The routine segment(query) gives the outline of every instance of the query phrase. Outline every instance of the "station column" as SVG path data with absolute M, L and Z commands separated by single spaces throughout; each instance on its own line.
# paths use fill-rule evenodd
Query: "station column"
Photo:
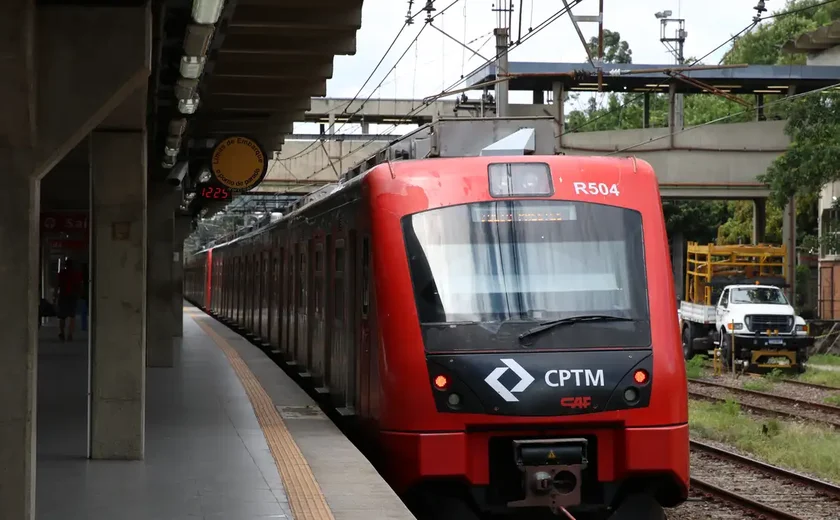
M 146 131 L 96 132 L 91 133 L 92 159 L 92 220 L 93 264 L 91 320 L 92 324 L 91 372 L 90 457 L 96 459 L 142 459 L 144 454 L 146 324 L 146 181 L 147 175 L 146 152 Z
M 186 216 L 175 217 L 175 232 L 172 255 L 173 299 L 172 305 L 174 324 L 174 335 L 177 337 L 183 337 L 183 313 L 184 291 L 183 285 L 184 281 L 183 254 L 183 250 L 184 242 L 191 232 L 190 226 L 191 222 L 190 218 Z
M 172 310 L 173 298 L 173 247 L 175 227 L 174 211 L 181 192 L 174 191 L 172 187 L 162 183 L 149 188 L 149 197 L 148 273 L 147 284 L 147 312 L 148 316 L 147 329 L 148 344 L 146 361 L 148 367 L 172 367 L 174 363 L 174 319 Z

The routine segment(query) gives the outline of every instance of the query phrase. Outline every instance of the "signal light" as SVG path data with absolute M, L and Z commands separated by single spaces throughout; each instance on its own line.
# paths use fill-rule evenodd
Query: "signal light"
M 649 374 L 645 371 L 640 369 L 635 372 L 633 378 L 636 383 L 640 385 L 647 383 L 649 379 Z
M 433 382 L 435 387 L 439 390 L 446 390 L 449 385 L 449 379 L 444 375 L 439 375 L 435 377 Z

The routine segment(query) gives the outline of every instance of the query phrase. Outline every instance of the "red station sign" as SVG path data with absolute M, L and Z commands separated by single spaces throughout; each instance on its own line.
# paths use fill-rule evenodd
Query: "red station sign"
M 41 213 L 41 229 L 45 232 L 61 232 L 65 233 L 82 232 L 87 231 L 89 217 L 87 213 Z

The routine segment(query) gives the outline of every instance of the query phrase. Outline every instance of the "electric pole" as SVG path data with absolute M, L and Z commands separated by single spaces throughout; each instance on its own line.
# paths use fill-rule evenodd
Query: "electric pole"
M 493 6 L 492 11 L 496 13 L 497 21 L 494 33 L 496 40 L 496 53 L 497 57 L 496 66 L 496 79 L 502 79 L 502 75 L 508 75 L 508 54 L 510 38 L 510 31 L 513 9 L 513 4 L 512 0 L 509 1 L 509 6 L 505 8 L 504 3 L 509 0 L 500 0 L 500 7 Z M 509 80 L 498 81 L 495 86 L 496 117 L 505 117 L 508 115 L 509 93 Z

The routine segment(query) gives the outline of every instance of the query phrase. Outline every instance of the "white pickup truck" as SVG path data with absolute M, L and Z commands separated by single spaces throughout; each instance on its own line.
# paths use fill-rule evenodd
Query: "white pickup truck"
M 683 350 L 685 358 L 689 359 L 698 351 L 706 351 L 720 344 L 726 365 L 731 361 L 731 343 L 734 337 L 736 347 L 736 364 L 770 366 L 765 357 L 787 357 L 791 365 L 802 366 L 807 356 L 807 349 L 813 342 L 804 319 L 797 315 L 782 291 L 777 286 L 740 284 L 723 287 L 717 305 L 712 306 L 682 301 L 680 305 L 680 314 Z M 772 356 L 775 351 L 780 356 Z

